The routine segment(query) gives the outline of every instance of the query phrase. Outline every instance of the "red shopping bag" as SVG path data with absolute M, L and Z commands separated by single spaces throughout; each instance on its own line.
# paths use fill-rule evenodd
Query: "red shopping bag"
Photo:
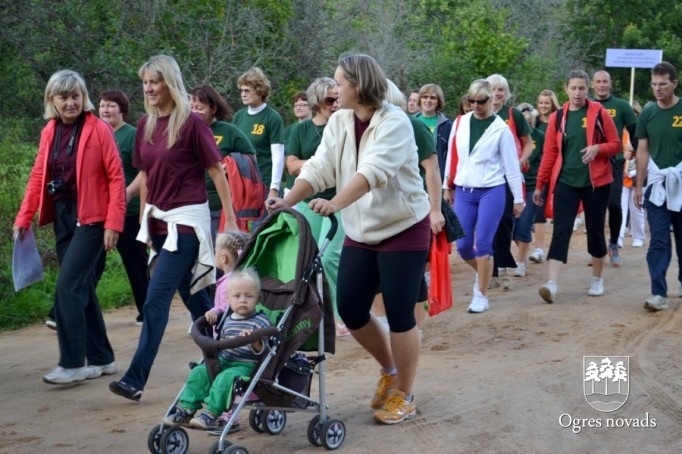
M 428 295 L 428 312 L 429 316 L 434 316 L 452 307 L 453 303 L 453 299 L 450 276 L 450 264 L 449 260 L 450 246 L 445 235 L 445 231 L 441 231 L 438 235 L 432 235 L 432 244 L 430 254 L 430 283 Z

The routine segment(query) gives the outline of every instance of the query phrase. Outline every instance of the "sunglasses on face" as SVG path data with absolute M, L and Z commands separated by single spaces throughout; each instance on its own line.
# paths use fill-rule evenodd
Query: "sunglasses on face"
M 468 101 L 471 104 L 478 104 L 482 105 L 486 104 L 489 100 L 489 96 L 485 98 L 480 100 L 477 100 L 469 98 Z
M 338 96 L 337 98 L 331 97 L 325 97 L 323 103 L 324 101 L 324 105 L 330 107 L 335 103 L 338 101 Z

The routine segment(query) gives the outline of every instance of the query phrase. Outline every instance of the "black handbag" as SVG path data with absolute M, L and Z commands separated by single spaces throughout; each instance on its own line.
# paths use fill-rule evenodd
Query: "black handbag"
M 446 201 L 442 199 L 441 210 L 445 220 L 445 230 L 446 236 L 448 243 L 452 243 L 458 239 L 465 237 L 465 233 L 456 215 L 453 210 Z

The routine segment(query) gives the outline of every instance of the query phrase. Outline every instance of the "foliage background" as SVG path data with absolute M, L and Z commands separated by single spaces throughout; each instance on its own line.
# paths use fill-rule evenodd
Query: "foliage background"
M 376 57 L 388 75 L 405 92 L 429 82 L 442 85 L 446 98 L 445 114 L 452 117 L 471 80 L 500 72 L 510 81 L 513 103 L 534 102 L 541 89 L 551 88 L 563 99 L 563 76 L 571 69 L 584 69 L 590 73 L 602 68 L 606 48 L 662 49 L 664 58 L 679 67 L 682 48 L 682 4 L 650 0 L 371 0 L 0 0 L 0 131 L 0 206 L 3 234 L 0 238 L 0 258 L 6 268 L 10 262 L 12 224 L 34 156 L 42 121 L 42 96 L 48 77 L 58 69 L 69 68 L 82 72 L 96 103 L 98 93 L 107 88 L 120 88 L 128 93 L 133 103 L 129 120 L 133 124 L 142 113 L 142 90 L 136 71 L 150 56 L 160 53 L 172 54 L 180 64 L 188 89 L 201 82 L 213 84 L 237 110 L 240 106 L 236 82 L 240 74 L 252 66 L 260 66 L 270 79 L 274 90 L 268 102 L 291 121 L 290 97 L 317 77 L 332 75 L 339 55 L 348 52 L 364 52 Z M 24 317 L 21 309 L 5 316 L 6 307 L 21 298 L 47 301 L 48 308 L 53 282 L 48 279 L 41 294 L 33 296 L 34 287 L 14 295 L 10 270 L 3 269 L 0 278 L 0 326 L 16 326 L 36 319 L 37 315 Z M 105 277 L 114 275 L 114 282 L 99 284 L 105 304 L 117 305 L 129 298 L 120 266 L 113 254 Z M 616 95 L 628 97 L 630 69 L 610 68 Z M 54 276 L 51 228 L 37 230 L 49 269 L 48 276 Z M 635 98 L 643 104 L 650 96 L 648 70 L 636 71 Z M 120 287 L 110 299 L 109 287 Z

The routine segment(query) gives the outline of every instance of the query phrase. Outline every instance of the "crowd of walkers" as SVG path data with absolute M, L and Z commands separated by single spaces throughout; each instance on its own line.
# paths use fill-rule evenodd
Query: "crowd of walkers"
M 669 308 L 666 272 L 672 258 L 672 231 L 678 260 L 682 257 L 682 105 L 675 93 L 678 71 L 665 61 L 650 70 L 654 101 L 642 109 L 614 96 L 609 72 L 570 71 L 564 85 L 566 102 L 560 106 L 557 95 L 547 88 L 532 102 L 515 102 L 509 82 L 500 73 L 473 81 L 461 99 L 455 119 L 446 117 L 443 88 L 431 82 L 403 95 L 386 76 L 376 60 L 367 55 L 353 54 L 340 57 L 333 77 L 319 77 L 291 99 L 296 123 L 286 128 L 281 115 L 267 101 L 273 87 L 260 68 L 251 68 L 236 80 L 243 107 L 235 113 L 218 91 L 205 83 L 187 91 L 177 61 L 166 55 L 154 56 L 139 69 L 146 111 L 135 127 L 127 123 L 128 96 L 117 89 L 100 93 L 98 119 L 82 75 L 66 69 L 51 76 L 44 93 L 45 119 L 39 149 L 14 226 L 14 235 L 21 239 L 38 212 L 38 225 L 53 224 L 60 268 L 49 325 L 57 331 L 60 356 L 56 368 L 42 378 L 49 384 L 67 384 L 118 373 L 96 292 L 107 252 L 116 247 L 121 254 L 138 312 L 135 322 L 142 326 L 138 344 L 126 373 L 108 386 L 114 394 L 139 402 L 167 326 L 171 301 L 177 291 L 194 320 L 212 310 L 218 250 L 213 248 L 218 232 L 251 231 L 272 210 L 290 206 L 303 214 L 318 242 L 324 239 L 335 216 L 340 229 L 324 255 L 323 268 L 329 283 L 338 336 L 351 335 L 376 361 L 380 369 L 378 387 L 370 403 L 376 421 L 394 425 L 417 415 L 413 392 L 428 288 L 428 258 L 432 237 L 446 228 L 441 201 L 453 208 L 465 235 L 456 241 L 456 253 L 475 273 L 468 313 L 481 313 L 491 309 L 490 288 L 512 289 L 514 279 L 536 272 L 529 263 L 546 263 L 547 282 L 538 289 L 538 301 L 562 302 L 558 281 L 578 219 L 584 224 L 592 274 L 587 295 L 597 297 L 605 294 L 604 269 L 627 264 L 626 233 L 631 232 L 631 247 L 644 247 L 646 220 L 650 230 L 647 260 L 652 291 L 643 306 L 652 312 Z M 240 178 L 226 177 L 225 157 L 251 162 L 262 183 L 255 213 L 241 212 Z M 549 248 L 544 247 L 548 220 L 552 222 Z

